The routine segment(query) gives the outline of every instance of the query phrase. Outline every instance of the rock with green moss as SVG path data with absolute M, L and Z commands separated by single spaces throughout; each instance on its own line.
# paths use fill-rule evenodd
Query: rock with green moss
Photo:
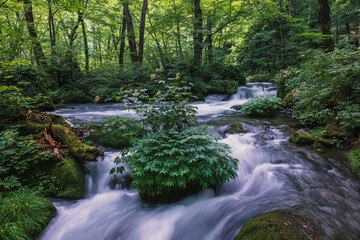
M 343 135 L 341 127 L 335 124 L 329 124 L 325 127 L 324 131 L 326 132 L 325 135 L 326 137 L 331 138 L 341 138 Z
M 226 128 L 224 132 L 227 133 L 232 134 L 241 133 L 245 133 L 245 131 L 241 124 L 236 122 L 235 122 L 231 123 L 232 124 L 226 126 Z
M 291 105 L 293 105 L 295 103 L 297 95 L 298 95 L 298 89 L 296 88 L 294 89 L 289 93 L 285 96 L 282 102 L 282 104 Z
M 34 113 L 28 114 L 26 123 L 28 131 L 32 133 L 38 133 L 43 132 L 46 127 L 48 133 L 52 133 L 53 137 L 57 138 L 62 144 L 66 145 L 71 155 L 79 161 L 96 161 L 98 156 L 103 156 L 103 153 L 98 148 L 84 144 L 76 135 L 72 130 L 68 123 L 60 116 L 50 114 L 40 113 Z
M 57 198 L 72 199 L 79 199 L 84 197 L 85 189 L 85 174 L 82 165 L 73 158 L 69 156 L 65 156 L 63 161 L 57 164 L 52 170 L 52 176 L 55 176 L 58 181 L 57 190 L 51 193 L 52 196 Z
M 309 145 L 314 143 L 314 139 L 312 138 L 310 134 L 304 131 L 297 131 L 291 135 L 289 139 L 289 141 L 296 144 L 300 144 Z
M 318 232 L 311 220 L 307 217 L 303 216 L 299 213 L 295 213 L 291 210 L 277 210 L 262 215 L 258 217 L 252 219 L 244 224 L 237 235 L 235 236 L 234 240 L 302 240 L 310 238 L 312 239 L 317 236 Z
M 96 161 L 96 160 L 98 156 L 102 156 L 103 154 L 98 148 L 84 144 L 71 130 L 63 126 L 57 124 L 53 125 L 52 125 L 51 129 L 54 134 L 62 143 L 66 145 L 69 150 L 71 155 L 75 158 L 80 161 Z
M 329 139 L 328 139 L 321 137 L 316 137 L 315 140 L 316 142 L 321 144 L 322 145 L 327 147 L 331 147 L 333 145 L 331 140 Z
M 356 149 L 356 150 L 350 152 L 349 155 L 350 164 L 353 171 L 360 179 L 360 149 Z

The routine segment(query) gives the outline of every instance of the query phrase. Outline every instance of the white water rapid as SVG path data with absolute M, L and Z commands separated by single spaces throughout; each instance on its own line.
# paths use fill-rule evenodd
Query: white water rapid
M 288 142 L 288 134 L 281 131 L 280 126 L 291 119 L 280 116 L 281 120 L 265 119 L 260 120 L 245 118 L 238 112 L 231 110 L 231 106 L 242 104 L 251 97 L 261 95 L 276 95 L 276 91 L 271 84 L 250 84 L 239 88 L 238 92 L 227 101 L 221 101 L 222 97 L 214 95 L 207 97 L 205 102 L 197 103 L 199 122 L 214 126 L 216 131 L 222 126 L 235 121 L 242 122 L 247 133 L 226 135 L 222 142 L 230 144 L 233 157 L 239 159 L 238 177 L 225 184 L 215 191 L 208 189 L 174 204 L 158 205 L 145 204 L 140 199 L 138 193 L 130 188 L 128 175 L 124 174 L 114 179 L 108 172 L 114 166 L 113 160 L 120 152 L 110 149 L 105 149 L 105 160 L 86 164 L 87 178 L 87 193 L 84 199 L 76 201 L 54 201 L 58 213 L 39 238 L 43 240 L 150 240 L 231 240 L 246 221 L 260 214 L 276 209 L 295 207 L 306 209 L 314 218 L 320 222 L 324 232 L 320 239 L 360 239 L 359 184 L 335 157 L 319 153 L 309 148 L 296 146 Z M 84 105 L 73 105 L 75 109 L 61 109 L 55 112 L 72 122 L 81 121 L 101 121 L 111 116 L 128 116 L 133 114 L 119 108 L 116 104 L 86 104 Z

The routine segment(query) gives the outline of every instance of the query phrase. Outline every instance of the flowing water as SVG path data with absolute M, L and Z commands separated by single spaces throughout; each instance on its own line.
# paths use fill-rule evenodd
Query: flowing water
M 239 88 L 238 92 L 227 101 L 221 101 L 224 96 L 214 95 L 207 97 L 206 101 L 197 103 L 199 122 L 214 126 L 214 133 L 221 129 L 221 127 L 235 121 L 242 122 L 247 133 L 226 135 L 222 142 L 230 144 L 233 157 L 239 159 L 238 177 L 224 184 L 215 191 L 208 189 L 174 204 L 160 205 L 150 205 L 142 202 L 137 192 L 129 187 L 129 177 L 125 174 L 114 179 L 108 172 L 113 166 L 113 160 L 120 152 L 112 149 L 105 149 L 105 160 L 86 164 L 87 191 L 85 199 L 75 201 L 54 201 L 58 211 L 57 215 L 39 238 L 45 240 L 77 240 L 126 239 L 133 240 L 142 239 L 151 240 L 174 239 L 178 240 L 223 239 L 232 239 L 246 221 L 258 215 L 272 210 L 293 207 L 304 209 L 320 224 L 323 231 L 320 235 L 320 239 L 360 239 L 360 200 L 359 195 L 360 185 L 335 154 L 319 153 L 310 148 L 296 146 L 288 142 L 289 134 L 280 130 L 282 124 L 294 124 L 290 118 L 282 115 L 276 118 L 259 120 L 244 117 L 238 112 L 231 110 L 231 106 L 242 104 L 253 96 L 264 95 L 276 96 L 276 89 L 270 84 L 258 84 L 254 83 Z M 73 105 L 74 109 L 60 109 L 55 113 L 63 116 L 73 124 L 86 121 L 101 121 L 112 116 L 133 116 L 132 112 L 124 111 L 121 105 L 111 104 L 86 104 L 84 105 Z

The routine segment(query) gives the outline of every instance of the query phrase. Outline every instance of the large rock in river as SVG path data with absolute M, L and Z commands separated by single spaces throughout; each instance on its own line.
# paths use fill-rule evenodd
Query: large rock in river
M 314 139 L 312 138 L 310 134 L 304 131 L 299 131 L 301 130 L 297 131 L 290 136 L 289 141 L 296 144 L 300 144 L 309 145 L 314 143 Z

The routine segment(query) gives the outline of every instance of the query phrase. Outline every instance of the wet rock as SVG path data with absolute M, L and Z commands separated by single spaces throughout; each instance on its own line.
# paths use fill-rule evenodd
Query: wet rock
M 334 124 L 329 124 L 325 127 L 324 131 L 327 133 L 325 133 L 325 137 L 332 138 L 341 138 L 343 136 L 342 131 L 342 130 L 338 125 Z
M 294 210 L 290 209 L 291 210 L 278 210 L 263 214 L 246 222 L 235 237 L 234 240 L 256 240 L 265 239 L 272 240 L 289 239 L 293 240 L 314 239 L 318 239 L 318 235 L 322 233 L 320 231 L 316 226 L 311 216 L 303 211 Z
M 327 139 L 322 137 L 318 137 L 315 139 L 317 143 L 319 143 L 324 146 L 329 147 L 331 147 L 333 145 L 331 140 L 329 139 Z
M 230 100 L 230 99 L 232 95 L 233 94 L 227 94 L 222 100 L 222 101 L 226 101 Z
M 269 134 L 264 134 L 260 136 L 262 139 L 267 140 L 273 140 L 274 138 L 275 137 Z
M 312 138 L 310 134 L 304 131 L 297 131 L 291 135 L 289 139 L 289 141 L 296 144 L 300 144 L 309 145 L 314 143 L 314 139 Z
M 52 197 L 68 199 L 79 199 L 84 197 L 85 189 L 85 176 L 83 168 L 80 163 L 70 156 L 65 156 L 63 161 L 58 164 L 53 168 L 52 172 L 52 176 L 56 177 L 58 181 L 57 187 L 57 191 L 53 191 L 51 194 Z
M 220 132 L 225 134 L 227 133 L 231 134 L 240 133 L 245 133 L 245 131 L 241 124 L 236 122 L 234 122 L 224 127 L 220 130 Z
M 287 125 L 283 125 L 279 126 L 280 130 L 286 132 L 292 132 L 295 130 L 293 128 Z
M 243 105 L 235 105 L 230 108 L 238 111 L 241 110 L 242 106 Z

